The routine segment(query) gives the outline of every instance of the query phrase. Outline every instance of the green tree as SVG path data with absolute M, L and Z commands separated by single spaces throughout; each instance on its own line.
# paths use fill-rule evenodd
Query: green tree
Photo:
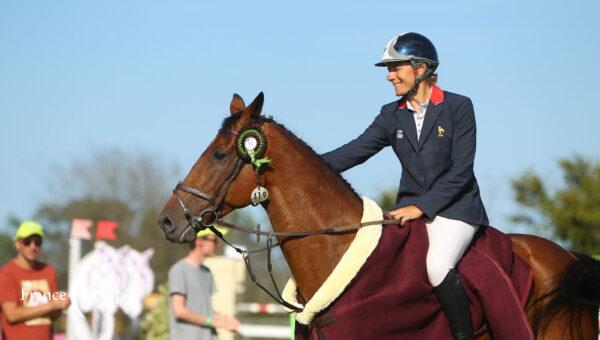
M 512 216 L 513 221 L 524 223 L 533 227 L 538 231 L 553 236 L 558 239 L 566 242 L 575 250 L 595 254 L 600 253 L 600 163 L 587 160 L 579 156 L 575 156 L 571 159 L 563 159 L 558 162 L 563 173 L 564 186 L 549 193 L 550 183 L 532 171 L 527 172 L 512 181 L 516 201 L 526 208 L 526 211 Z
M 14 246 L 13 238 L 16 231 L 21 221 L 15 216 L 9 216 L 7 220 L 7 225 L 10 226 L 9 231 L 4 233 L 0 233 L 0 267 L 16 256 L 16 250 Z
M 144 315 L 144 317 L 141 323 L 141 330 L 136 339 L 159 340 L 169 340 L 169 303 L 168 305 L 169 296 L 167 283 L 163 283 L 158 286 L 158 294 L 156 294 L 153 306 Z
M 381 192 L 375 201 L 376 201 L 379 206 L 385 211 L 387 211 L 391 210 L 394 206 L 396 202 L 397 192 L 394 188 L 390 190 L 386 190 Z

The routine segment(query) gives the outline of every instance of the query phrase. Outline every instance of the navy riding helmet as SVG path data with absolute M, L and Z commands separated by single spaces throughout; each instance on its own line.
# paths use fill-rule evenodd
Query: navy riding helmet
M 375 66 L 387 67 L 388 63 L 404 61 L 409 61 L 414 69 L 418 68 L 420 64 L 424 63 L 427 65 L 425 73 L 421 76 L 415 76 L 416 81 L 410 92 L 416 93 L 420 82 L 434 73 L 439 64 L 437 52 L 433 44 L 429 39 L 419 33 L 409 32 L 400 35 L 390 40 L 385 48 L 381 61 L 375 64 Z
M 389 41 L 385 48 L 381 61 L 375 64 L 375 66 L 387 66 L 388 63 L 400 61 L 411 61 L 411 62 L 415 68 L 422 62 L 426 63 L 430 72 L 434 72 L 439 64 L 439 62 L 436 50 L 433 44 L 429 39 L 422 35 L 414 32 L 408 32 L 395 37 Z

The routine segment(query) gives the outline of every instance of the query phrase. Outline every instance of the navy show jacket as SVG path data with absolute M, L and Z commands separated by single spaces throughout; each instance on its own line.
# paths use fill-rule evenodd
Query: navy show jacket
M 420 136 L 418 140 L 413 112 L 406 107 L 405 99 L 401 99 L 385 105 L 381 108 L 381 112 L 364 132 L 354 140 L 332 151 L 322 155 L 335 171 L 342 172 L 364 162 L 383 148 L 391 145 L 401 163 L 402 171 L 396 202 L 396 208 L 414 205 L 423 211 L 426 218 L 433 219 L 436 215 L 477 225 L 489 225 L 488 217 L 481 199 L 478 185 L 473 170 L 476 145 L 476 128 L 473 104 L 468 97 L 445 91 L 433 84 L 431 99 L 427 108 Z

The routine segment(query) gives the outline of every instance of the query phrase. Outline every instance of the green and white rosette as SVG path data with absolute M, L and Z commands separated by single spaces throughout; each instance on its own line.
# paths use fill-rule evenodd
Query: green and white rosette
M 254 128 L 247 128 L 239 133 L 236 144 L 237 150 L 240 156 L 253 165 L 255 170 L 259 171 L 262 165 L 272 162 L 268 158 L 264 157 L 267 145 L 266 137 L 264 136 L 262 132 Z
M 266 138 L 259 129 L 249 128 L 242 131 L 238 136 L 236 143 L 237 151 L 241 157 L 251 164 L 256 172 L 258 173 L 263 165 L 272 162 L 267 157 L 263 157 L 266 150 L 266 144 L 267 146 Z M 257 183 L 257 187 L 251 192 L 251 201 L 253 205 L 257 205 L 269 199 L 269 195 L 268 190 Z

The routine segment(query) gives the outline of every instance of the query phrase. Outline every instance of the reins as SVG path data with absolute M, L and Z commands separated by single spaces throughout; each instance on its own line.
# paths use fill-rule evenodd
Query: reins
M 271 253 L 272 248 L 279 246 L 281 242 L 277 242 L 273 245 L 273 237 L 281 236 L 285 239 L 290 238 L 311 236 L 329 234 L 338 234 L 356 231 L 367 226 L 378 225 L 397 224 L 399 220 L 391 219 L 377 220 L 352 224 L 348 225 L 310 231 L 286 232 L 264 231 L 260 231 L 260 224 L 257 224 L 256 229 L 241 226 L 218 219 L 212 225 L 207 227 L 225 243 L 231 247 L 242 256 L 247 270 L 251 280 L 271 297 L 280 304 L 296 312 L 301 312 L 303 309 L 293 305 L 284 300 L 281 294 L 272 272 Z M 216 225 L 225 227 L 242 232 L 257 235 L 257 241 L 260 241 L 260 236 L 267 236 L 267 246 L 251 251 L 240 248 L 229 242 L 219 230 L 215 227 Z M 253 272 L 249 254 L 258 253 L 266 251 L 267 257 L 267 269 L 276 292 L 276 296 L 263 286 L 257 279 Z

